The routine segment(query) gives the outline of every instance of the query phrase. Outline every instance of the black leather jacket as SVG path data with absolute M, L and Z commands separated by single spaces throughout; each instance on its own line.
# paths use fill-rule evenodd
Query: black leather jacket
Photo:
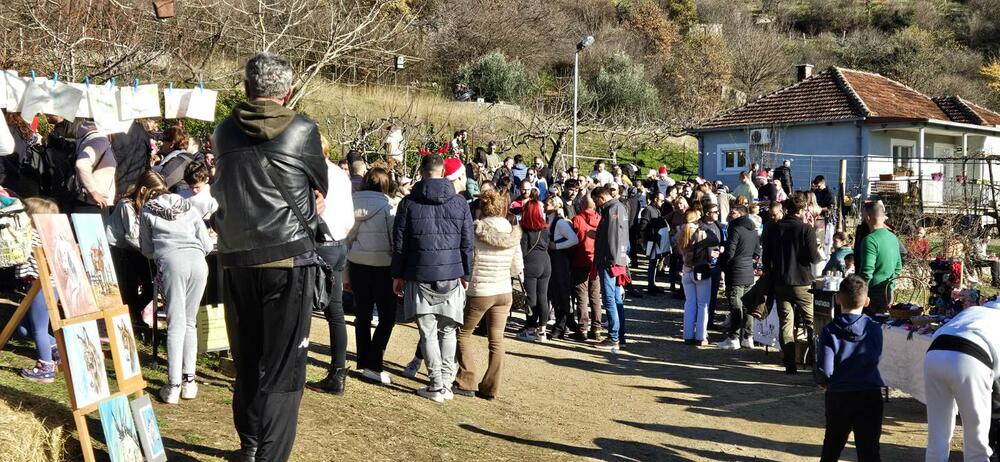
M 217 174 L 210 191 L 220 205 L 213 219 L 219 238 L 218 246 L 221 261 L 224 266 L 254 266 L 294 257 L 313 249 L 310 234 L 301 226 L 299 221 L 271 180 L 266 168 L 275 170 L 278 178 L 301 211 L 312 230 L 316 230 L 319 222 L 313 190 L 319 190 L 325 197 L 328 187 L 328 174 L 317 125 L 304 116 L 297 115 L 284 131 L 271 140 L 249 136 L 231 115 L 217 126 L 214 136 Z M 271 162 L 257 158 L 254 147 Z

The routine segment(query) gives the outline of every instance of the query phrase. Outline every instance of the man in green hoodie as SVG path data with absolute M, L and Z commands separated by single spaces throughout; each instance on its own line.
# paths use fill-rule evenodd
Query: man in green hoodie
M 885 223 L 887 218 L 884 205 L 880 201 L 865 204 L 865 221 L 871 231 L 864 239 L 862 246 L 861 276 L 869 286 L 869 297 L 871 301 L 868 309 L 875 314 L 887 310 L 892 299 L 891 295 L 894 287 L 894 280 L 900 273 L 902 269 L 902 261 L 899 241 L 895 234 L 887 228 Z
M 224 271 L 227 325 L 236 371 L 233 401 L 234 423 L 241 442 L 240 462 L 288 460 L 295 440 L 297 417 L 305 379 L 311 314 L 323 262 L 317 251 L 317 242 L 339 246 L 320 219 L 328 186 L 328 173 L 317 124 L 285 107 L 291 93 L 293 76 L 290 62 L 278 56 L 260 52 L 246 63 L 245 89 L 249 101 L 239 104 L 230 116 L 218 125 L 213 136 L 216 155 L 217 176 L 211 192 L 219 204 L 213 222 L 219 237 L 218 252 Z

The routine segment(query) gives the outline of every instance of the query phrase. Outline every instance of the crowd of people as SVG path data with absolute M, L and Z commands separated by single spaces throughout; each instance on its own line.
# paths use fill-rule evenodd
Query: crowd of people
M 156 123 L 137 123 L 125 134 L 105 135 L 89 121 L 70 123 L 50 115 L 51 133 L 44 141 L 17 116 L 6 114 L 11 130 L 0 130 L 0 149 L 4 187 L 24 198 L 30 213 L 95 212 L 104 214 L 124 300 L 136 321 L 144 318 L 156 283 L 166 303 L 168 379 L 158 396 L 169 405 L 195 398 L 196 315 L 209 275 L 204 256 L 215 251 L 222 264 L 229 337 L 236 370 L 232 407 L 243 460 L 286 460 L 291 452 L 303 388 L 342 396 L 348 377 L 345 299 L 353 308 L 358 372 L 364 381 L 392 384 L 382 359 L 397 322 L 416 323 L 421 339 L 403 374 L 412 378 L 425 366 L 429 381 L 416 394 L 442 404 L 458 395 L 493 400 L 503 387 L 505 328 L 517 325 L 517 340 L 589 342 L 612 353 L 629 348 L 626 297 L 661 296 L 665 284 L 684 305 L 682 337 L 685 345 L 708 346 L 708 330 L 723 334 L 716 347 L 731 350 L 754 347 L 752 320 L 759 306 L 778 308 L 783 365 L 790 375 L 812 360 L 795 346 L 802 340 L 820 337 L 815 359 L 827 389 L 828 431 L 823 460 L 836 460 L 852 427 L 864 457 L 877 457 L 881 412 L 875 343 L 880 338 L 863 319 L 892 305 L 893 284 L 901 271 L 905 248 L 886 224 L 886 209 L 880 202 L 865 204 L 862 222 L 852 236 L 835 230 L 838 202 L 819 175 L 805 192 L 795 190 L 789 161 L 770 171 L 753 163 L 734 188 L 698 177 L 674 178 L 665 164 L 643 175 L 634 165 L 610 165 L 600 159 L 586 175 L 574 167 L 556 170 L 540 157 L 502 156 L 496 143 L 471 150 L 463 129 L 435 152 L 422 149 L 415 170 L 407 170 L 399 130 L 391 130 L 378 162 L 352 150 L 336 165 L 317 124 L 285 107 L 292 91 L 292 66 L 281 57 L 261 52 L 246 63 L 246 97 L 217 128 L 210 140 L 194 140 L 180 124 L 161 131 Z M 823 333 L 813 333 L 813 282 L 826 273 L 844 277 L 839 301 L 844 310 Z M 38 347 L 38 363 L 21 374 L 32 380 L 51 383 L 56 371 L 44 300 L 25 323 Z M 329 326 L 331 361 L 323 379 L 305 383 L 312 311 L 322 311 Z M 45 151 L 64 151 L 68 166 L 44 176 L 32 169 L 33 159 Z M 478 326 L 488 339 L 488 367 L 481 376 L 476 369 L 476 347 L 470 339 Z M 38 274 L 28 264 L 17 276 L 28 282 Z M 514 307 L 526 312 L 523 325 L 511 320 Z M 862 413 L 869 426 L 851 427 Z

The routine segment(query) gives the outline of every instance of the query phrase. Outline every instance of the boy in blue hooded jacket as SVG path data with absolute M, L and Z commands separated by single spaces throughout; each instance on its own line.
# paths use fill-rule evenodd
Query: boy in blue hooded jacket
M 825 388 L 826 427 L 821 462 L 838 461 L 850 433 L 854 432 L 859 462 L 880 461 L 879 446 L 883 415 L 883 405 L 881 389 L 885 386 L 877 369 L 882 351 L 882 327 L 861 311 L 869 304 L 867 284 L 858 275 L 850 275 L 842 281 L 836 300 L 843 310 L 823 330 L 818 340 L 816 374 L 817 382 Z

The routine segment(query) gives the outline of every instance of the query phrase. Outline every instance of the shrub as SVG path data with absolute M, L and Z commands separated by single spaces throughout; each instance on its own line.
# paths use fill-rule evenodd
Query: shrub
M 629 56 L 623 53 L 618 53 L 608 58 L 590 84 L 590 89 L 593 93 L 595 112 L 602 117 L 631 120 L 656 116 L 662 112 L 656 88 L 647 80 L 642 64 L 634 63 Z
M 456 73 L 453 83 L 464 83 L 475 92 L 476 96 L 484 98 L 488 102 L 509 101 L 520 102 L 537 91 L 538 83 L 537 78 L 529 73 L 519 60 L 509 60 L 505 54 L 498 52 L 492 52 L 474 61 L 461 66 Z

